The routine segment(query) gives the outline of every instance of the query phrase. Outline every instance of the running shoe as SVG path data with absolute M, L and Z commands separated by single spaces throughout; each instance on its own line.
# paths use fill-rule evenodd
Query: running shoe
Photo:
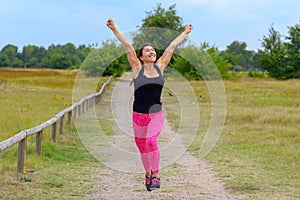
M 152 180 L 152 176 L 146 176 L 145 174 L 145 184 L 147 191 L 151 191 Z
M 159 189 L 160 187 L 160 178 L 154 177 L 152 179 L 152 183 L 150 189 Z

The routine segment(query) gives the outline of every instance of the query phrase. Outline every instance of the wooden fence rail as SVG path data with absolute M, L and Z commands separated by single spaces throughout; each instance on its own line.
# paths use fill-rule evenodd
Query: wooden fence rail
M 0 153 L 18 143 L 18 157 L 17 170 L 20 174 L 24 172 L 25 157 L 26 153 L 27 137 L 31 136 L 35 134 L 36 136 L 36 152 L 38 155 L 42 155 L 42 136 L 43 130 L 51 126 L 52 128 L 52 140 L 56 143 L 56 137 L 58 125 L 59 123 L 59 133 L 63 135 L 64 127 L 64 118 L 67 113 L 67 122 L 70 126 L 73 117 L 74 120 L 94 105 L 100 103 L 101 96 L 104 91 L 106 87 L 110 82 L 112 77 L 109 78 L 102 86 L 99 92 L 95 93 L 83 98 L 69 107 L 63 110 L 56 115 L 52 118 L 41 124 L 29 129 L 24 130 L 13 136 L 1 142 L 0 143 Z

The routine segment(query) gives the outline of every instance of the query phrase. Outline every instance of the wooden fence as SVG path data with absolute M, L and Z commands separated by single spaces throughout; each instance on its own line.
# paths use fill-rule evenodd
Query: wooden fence
M 20 174 L 24 172 L 24 167 L 26 151 L 27 137 L 31 136 L 35 134 L 36 136 L 36 152 L 38 155 L 42 155 L 42 134 L 44 129 L 51 126 L 52 128 L 52 139 L 55 143 L 56 139 L 57 130 L 61 134 L 63 134 L 64 128 L 64 119 L 67 114 L 67 124 L 71 124 L 72 117 L 74 121 L 78 115 L 79 116 L 96 104 L 99 103 L 102 94 L 106 87 L 110 82 L 112 77 L 109 78 L 102 86 L 99 92 L 90 95 L 84 98 L 65 109 L 60 112 L 52 118 L 45 122 L 39 125 L 29 129 L 24 130 L 13 136 L 1 142 L 0 143 L 0 153 L 18 143 L 18 155 L 17 170 Z M 57 128 L 59 124 L 59 130 Z

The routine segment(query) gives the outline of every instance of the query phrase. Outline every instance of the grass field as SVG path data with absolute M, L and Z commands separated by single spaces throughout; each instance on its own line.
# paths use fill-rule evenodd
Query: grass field
M 64 109 L 72 105 L 73 89 L 76 79 L 78 80 L 78 76 L 83 76 L 75 72 L 68 70 L 55 70 L 39 69 L 35 70 L 33 69 L 29 70 L 17 69 L 0 69 L 0 100 L 1 110 L 0 121 L 1 125 L 0 130 L 0 141 L 1 141 L 21 131 L 35 126 L 45 121 Z M 79 82 L 85 84 L 80 87 L 90 91 L 87 93 L 82 92 L 80 99 L 81 98 L 96 92 L 107 78 L 103 78 L 99 80 L 99 83 L 96 87 L 90 83 L 98 82 L 98 78 L 89 78 L 81 77 Z
M 225 81 L 227 104 L 227 112 L 225 124 L 220 138 L 214 149 L 206 158 L 225 185 L 227 189 L 233 192 L 249 194 L 250 199 L 300 199 L 300 91 L 300 80 L 278 81 L 268 78 L 242 78 L 232 81 Z M 17 152 L 17 146 L 5 151 L 0 154 L 0 199 L 71 199 L 82 199 L 82 195 L 91 192 L 93 183 L 90 178 L 94 168 L 102 166 L 84 149 L 74 127 L 69 127 L 63 135 L 59 135 L 56 145 L 50 139 L 50 130 L 46 130 L 43 139 L 43 154 L 42 158 L 35 155 L 35 136 L 28 140 L 25 166 L 26 172 L 22 175 L 16 174 Z M 38 125 L 72 104 L 72 90 L 76 73 L 71 71 L 39 70 L 14 70 L 0 69 L 0 104 L 1 108 L 0 129 L 0 142 L 22 130 Z M 209 113 L 210 98 L 204 81 L 192 81 L 190 82 L 199 98 L 201 118 L 199 134 L 190 149 L 196 156 L 200 148 L 203 135 L 210 119 Z M 171 119 L 173 115 L 168 115 Z
M 226 188 L 234 192 L 250 194 L 251 199 L 300 199 L 300 90 L 300 80 L 278 81 L 266 78 L 262 79 L 255 79 L 243 78 L 236 81 L 225 81 L 227 104 L 227 114 L 224 128 L 220 138 L 216 146 L 206 159 L 214 165 L 214 170 L 218 172 L 220 177 L 225 183 Z M 193 146 L 195 151 L 200 145 L 195 143 Z M 199 83 L 193 82 L 195 89 Z M 205 111 L 205 107 L 201 110 Z
M 48 128 L 43 131 L 43 157 L 37 156 L 35 152 L 35 136 L 27 138 L 27 144 L 25 166 L 25 173 L 21 175 L 16 173 L 17 161 L 17 144 L 0 154 L 0 199 L 71 199 L 81 199 L 81 195 L 91 190 L 91 186 L 87 177 L 89 174 L 89 168 L 94 165 L 100 166 L 92 157 L 82 145 L 75 128 L 65 126 L 65 135 L 58 135 L 57 142 L 51 141 L 51 128 Z M 0 104 L 1 108 L 0 127 L 0 142 L 23 130 L 36 126 L 51 118 L 64 109 L 68 107 L 72 104 L 72 96 L 74 84 L 77 76 L 77 72 L 60 70 L 34 69 L 29 70 L 21 69 L 0 69 Z M 95 82 L 95 78 L 87 78 L 83 77 L 85 84 L 83 87 L 92 87 L 88 84 Z M 98 85 L 94 89 L 94 93 L 107 78 L 101 78 Z

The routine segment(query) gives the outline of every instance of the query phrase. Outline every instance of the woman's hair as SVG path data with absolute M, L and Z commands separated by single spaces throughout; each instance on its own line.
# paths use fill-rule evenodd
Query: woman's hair
M 140 48 L 138 50 L 138 58 L 142 63 L 143 65 L 143 61 L 141 60 L 140 59 L 141 56 L 143 55 L 142 52 L 144 48 L 144 47 L 149 46 L 153 47 L 155 49 L 154 45 L 151 43 L 147 42 L 143 44 L 142 44 Z

